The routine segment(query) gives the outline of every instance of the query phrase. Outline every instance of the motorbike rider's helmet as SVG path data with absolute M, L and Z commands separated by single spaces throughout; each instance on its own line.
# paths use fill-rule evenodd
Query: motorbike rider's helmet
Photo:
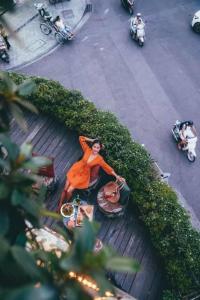
M 190 120 L 186 122 L 186 125 L 189 126 L 193 126 L 194 123 L 192 123 L 194 122 Z
M 141 18 L 141 13 L 137 13 L 136 16 L 137 18 Z

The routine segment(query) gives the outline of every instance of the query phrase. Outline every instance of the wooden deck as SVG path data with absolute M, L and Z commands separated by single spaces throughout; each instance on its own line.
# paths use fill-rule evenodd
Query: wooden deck
M 135 258 L 140 264 L 140 271 L 134 274 L 117 273 L 109 274 L 108 275 L 118 287 L 130 294 L 139 300 L 152 300 L 161 299 L 160 293 L 161 293 L 163 278 L 161 268 L 157 258 L 156 258 L 147 233 L 141 223 L 132 211 L 128 210 L 125 216 L 115 219 L 107 219 L 96 207 L 95 212 L 95 219 L 101 223 L 101 226 L 98 234 L 103 243 L 112 246 L 119 254 Z M 77 135 L 74 132 L 68 131 L 61 125 L 55 122 L 53 119 L 43 116 L 28 115 L 27 120 L 29 129 L 27 133 L 22 132 L 14 122 L 11 125 L 11 134 L 12 138 L 17 144 L 21 144 L 25 141 L 30 141 L 34 146 L 34 151 L 42 155 L 47 155 L 55 157 L 55 171 L 59 178 L 59 187 L 55 194 L 48 198 L 45 205 L 51 210 L 56 210 L 61 191 L 64 185 L 65 175 L 70 166 L 80 157 L 81 153 Z M 54 227 L 55 223 L 49 218 L 45 218 L 44 223 L 50 227 Z M 94 194 L 93 201 L 96 201 Z

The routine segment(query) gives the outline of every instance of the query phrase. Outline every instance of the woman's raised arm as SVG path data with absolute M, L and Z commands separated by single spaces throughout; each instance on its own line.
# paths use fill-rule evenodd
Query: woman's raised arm
M 83 136 L 79 136 L 79 141 L 82 148 L 84 152 L 88 150 L 88 149 L 92 149 L 88 146 L 87 142 L 93 142 L 94 140 L 95 139 L 91 139 Z
M 120 181 L 124 181 L 126 180 L 122 177 L 116 174 L 113 168 L 112 168 L 105 162 L 103 158 L 102 158 L 100 162 L 100 165 L 104 170 L 107 174 L 112 175 L 116 178 L 116 180 Z

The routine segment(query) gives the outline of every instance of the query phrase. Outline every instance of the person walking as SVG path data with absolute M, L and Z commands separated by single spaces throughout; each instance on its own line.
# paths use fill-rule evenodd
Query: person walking
M 8 40 L 8 36 L 6 31 L 3 25 L 1 23 L 0 25 L 0 34 L 3 38 L 5 42 L 7 49 L 9 50 L 11 46 Z

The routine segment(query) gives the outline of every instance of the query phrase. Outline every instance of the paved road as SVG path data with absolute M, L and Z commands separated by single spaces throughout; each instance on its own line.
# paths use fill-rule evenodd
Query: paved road
M 29 74 L 39 75 L 58 80 L 68 88 L 73 88 L 81 90 L 84 96 L 93 101 L 98 107 L 115 112 L 123 124 L 127 126 L 136 140 L 144 144 L 163 170 L 171 173 L 170 183 L 180 191 L 194 210 L 200 220 L 200 167 L 200 146 L 197 150 L 198 159 L 194 164 L 190 164 L 184 155 L 177 150 L 170 133 L 171 126 L 176 119 L 191 119 L 195 121 L 198 132 L 200 133 L 200 78 L 199 74 L 200 66 L 200 37 L 191 31 L 190 24 L 193 13 L 200 8 L 197 1 L 177 0 L 136 0 L 136 11 L 142 12 L 147 23 L 146 30 L 147 37 L 145 46 L 141 49 L 130 39 L 128 29 L 129 16 L 120 5 L 120 0 L 93 0 L 94 8 L 92 16 L 79 33 L 76 40 L 36 63 L 19 71 Z

